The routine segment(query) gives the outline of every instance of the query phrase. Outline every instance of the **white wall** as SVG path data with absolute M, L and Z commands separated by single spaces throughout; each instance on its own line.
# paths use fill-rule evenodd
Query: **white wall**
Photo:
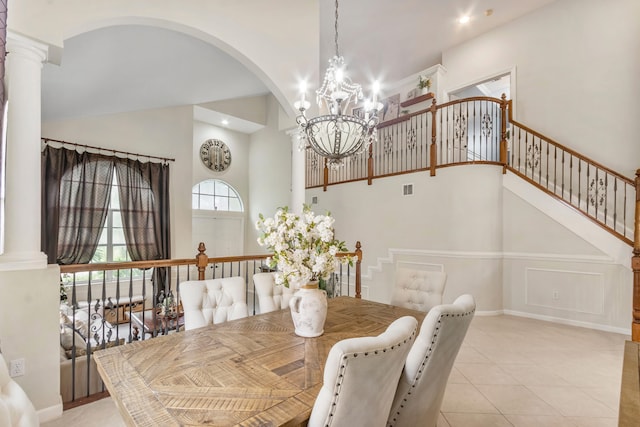
M 428 173 L 416 173 L 377 180 L 370 187 L 364 181 L 329 187 L 327 193 L 320 189 L 306 190 L 307 203 L 315 196 L 319 204 L 311 206 L 315 212 L 331 211 L 336 219 L 336 237 L 351 246 L 360 239 L 363 249 L 363 298 L 389 303 L 395 270 L 400 263 L 417 268 L 447 272 L 448 277 L 443 300 L 450 303 L 462 293 L 471 293 L 476 298 L 478 311 L 488 314 L 503 312 L 623 333 L 629 333 L 631 314 L 632 275 L 628 265 L 621 263 L 616 249 L 613 253 L 602 252 L 598 239 L 599 227 L 586 220 L 579 230 L 568 228 L 536 206 L 519 197 L 503 185 L 513 176 L 502 175 L 500 167 L 488 165 L 439 168 L 436 177 L 430 177 Z M 554 209 L 563 209 L 576 216 L 581 215 L 529 185 L 531 189 L 554 204 Z M 413 183 L 414 196 L 402 196 L 402 184 Z M 626 251 L 625 261 L 631 258 L 631 248 L 621 243 Z M 589 242 L 580 236 L 580 231 L 589 236 Z
M 269 95 L 267 109 L 267 127 L 250 135 L 251 147 L 249 158 L 250 195 L 251 205 L 248 211 L 245 244 L 245 254 L 258 254 L 265 253 L 265 249 L 259 246 L 256 241 L 258 236 L 254 225 L 260 213 L 267 217 L 272 216 L 278 207 L 289 205 L 291 196 L 291 155 L 292 145 L 291 138 L 284 132 L 278 130 L 280 125 L 279 119 L 282 114 L 282 110 L 274 97 Z
M 637 101 L 640 90 L 640 65 L 637 54 L 640 50 L 640 27 L 638 23 L 640 4 L 637 0 L 561 0 L 552 3 L 506 25 L 443 52 L 442 59 L 447 72 L 445 85 L 450 91 L 516 66 L 517 79 L 516 120 L 626 176 L 633 177 L 636 169 L 640 167 L 640 145 L 637 141 L 640 134 L 640 105 Z
M 603 252 L 599 248 L 606 249 L 608 245 L 590 237 L 599 246 L 595 246 L 544 213 L 529 201 L 523 199 L 505 187 L 503 197 L 503 252 L 504 310 L 508 313 L 625 333 L 629 332 L 631 319 L 632 273 L 628 266 L 624 266 L 612 256 Z M 569 207 L 558 207 L 573 215 L 580 216 Z M 631 248 L 625 244 L 627 262 L 631 256 Z M 589 223 L 586 227 L 598 229 L 594 224 Z M 582 234 L 589 235 L 591 230 L 585 229 Z M 551 202 L 555 202 L 550 197 L 543 195 Z M 575 219 L 571 225 L 579 223 Z
M 502 204 L 501 169 L 487 166 L 466 166 L 439 169 L 435 177 L 430 177 L 428 172 L 416 173 L 376 180 L 370 186 L 364 181 L 329 187 L 327 193 L 317 188 L 306 192 L 307 204 L 316 196 L 319 202 L 311 208 L 319 214 L 329 210 L 336 219 L 336 238 L 346 241 L 349 248 L 355 248 L 355 241 L 361 241 L 364 254 L 364 274 L 371 277 L 367 292 L 371 299 L 388 302 L 392 285 L 391 277 L 376 274 L 382 266 L 396 261 L 395 251 L 422 255 L 441 266 L 443 257 L 468 266 L 467 273 L 449 279 L 446 291 L 476 290 L 479 310 L 494 311 L 502 308 L 502 284 L 499 267 L 500 257 L 494 256 L 502 250 L 501 208 Z M 402 196 L 402 185 L 411 182 L 415 193 L 411 196 Z M 487 264 L 477 264 L 478 257 L 489 260 Z M 454 270 L 452 266 L 444 269 L 448 273 Z M 371 266 L 377 267 L 370 271 Z
M 51 418 L 62 412 L 60 393 L 59 350 L 59 314 L 58 310 L 59 292 L 58 286 L 60 274 L 58 265 L 50 265 L 47 269 L 28 271 L 0 271 L 0 295 L 4 296 L 0 313 L 0 345 L 4 360 L 8 365 L 11 360 L 25 358 L 25 376 L 13 378 L 25 391 L 38 411 L 44 408 L 49 412 L 43 417 Z
M 238 193 L 243 203 L 244 209 L 244 231 L 237 237 L 242 238 L 246 233 L 247 222 L 246 217 L 251 204 L 249 194 L 249 163 L 250 141 L 249 135 L 224 128 L 201 122 L 194 122 L 193 129 L 193 173 L 192 186 L 204 180 L 211 179 L 218 179 L 224 181 L 233 187 Z M 206 167 L 200 159 L 200 147 L 207 140 L 212 138 L 222 140 L 228 147 L 231 153 L 231 164 L 225 171 L 219 172 L 213 171 Z M 207 252 L 208 256 L 214 256 L 214 242 L 204 241 L 205 245 L 209 248 Z M 193 243 L 207 240 L 198 238 L 199 230 L 192 229 Z M 197 245 L 192 251 L 194 256 L 197 252 Z M 191 208 L 191 199 L 189 203 Z

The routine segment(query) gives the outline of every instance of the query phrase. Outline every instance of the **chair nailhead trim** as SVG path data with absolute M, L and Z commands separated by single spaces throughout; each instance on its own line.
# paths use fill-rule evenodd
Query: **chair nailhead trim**
M 475 309 L 468 312 L 463 313 L 459 314 L 448 314 L 450 313 L 441 314 L 437 321 L 437 325 L 434 330 L 431 343 L 432 345 L 428 348 L 417 375 L 413 380 L 411 388 L 415 388 L 417 382 L 420 378 L 427 362 L 433 350 L 433 346 L 434 346 L 437 340 L 440 328 L 441 322 L 441 317 L 465 317 L 471 315 L 475 313 Z M 412 394 L 409 389 L 406 394 L 407 396 Z M 402 402 L 406 402 L 409 400 L 405 397 Z M 404 408 L 404 404 L 400 404 L 400 408 Z M 398 418 L 393 418 L 393 421 L 396 422 Z M 397 411 L 396 415 L 400 415 L 400 411 Z
M 329 423 L 325 424 L 325 427 L 329 427 L 332 418 L 334 414 L 333 412 L 335 409 L 340 392 L 339 389 L 341 386 L 341 381 L 336 382 L 336 389 L 332 403 L 332 408 L 329 414 Z M 338 378 L 344 378 L 344 371 L 346 368 L 346 364 L 341 364 L 340 368 L 341 372 L 338 374 Z M 402 341 L 406 344 L 407 340 L 412 341 L 418 329 L 414 329 L 412 333 L 409 338 Z M 402 343 L 398 343 L 391 346 L 390 349 L 394 349 L 396 346 L 400 347 Z M 344 354 L 342 358 L 343 361 L 348 359 L 348 355 Z M 362 354 L 367 357 L 371 352 L 366 352 Z M 374 350 L 374 354 L 377 355 L 379 350 Z M 358 353 L 353 353 L 354 358 L 358 356 Z M 382 351 L 386 352 L 388 348 L 383 348 Z

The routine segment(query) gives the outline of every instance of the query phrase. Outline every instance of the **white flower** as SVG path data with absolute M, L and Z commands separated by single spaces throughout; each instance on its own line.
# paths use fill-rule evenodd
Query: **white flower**
M 264 218 L 261 214 L 255 228 L 263 234 L 258 239 L 259 244 L 268 248 L 274 252 L 273 258 L 268 261 L 269 265 L 277 268 L 276 283 L 288 286 L 293 283 L 302 284 L 312 280 L 327 279 L 336 270 L 338 262 L 351 263 L 352 259 L 348 256 L 337 257 L 338 252 L 346 252 L 345 244 L 335 239 L 333 226 L 335 219 L 329 215 L 315 215 L 306 204 L 301 214 L 290 213 L 287 207 L 278 209 L 273 218 Z

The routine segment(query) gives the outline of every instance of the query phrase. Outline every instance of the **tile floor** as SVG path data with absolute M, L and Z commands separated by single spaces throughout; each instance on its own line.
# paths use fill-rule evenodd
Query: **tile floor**
M 442 408 L 438 427 L 612 427 L 617 425 L 619 395 L 624 343 L 628 336 L 510 316 L 475 317 L 451 373 Z M 124 425 L 112 400 L 109 398 L 64 412 L 61 418 L 42 424 L 43 427 L 72 427 L 76 426 L 117 427 Z

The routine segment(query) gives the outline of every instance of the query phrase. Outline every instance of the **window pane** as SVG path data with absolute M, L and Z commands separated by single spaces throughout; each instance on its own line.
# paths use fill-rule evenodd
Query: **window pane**
M 216 180 L 215 183 L 215 195 L 218 196 L 228 196 L 229 194 L 229 186 L 223 182 L 221 181 Z
M 112 226 L 118 228 L 122 228 L 122 221 L 121 212 L 119 211 L 113 211 L 112 214 Z
M 214 180 L 207 180 L 200 183 L 200 193 L 203 194 L 213 195 L 214 193 Z
M 107 262 L 107 246 L 105 245 L 98 245 L 91 260 L 91 262 L 96 263 L 102 263 Z
M 107 238 L 109 237 L 107 236 L 108 232 L 106 224 L 102 231 L 100 236 L 98 244 L 101 245 L 107 245 L 108 241 Z
M 216 210 L 227 211 L 229 210 L 229 199 L 226 197 L 220 197 L 216 196 L 215 199 L 215 206 Z
M 232 211 L 240 212 L 242 211 L 241 206 L 239 199 L 235 198 L 233 198 L 229 200 L 229 210 Z
M 242 212 L 243 210 L 242 202 L 237 193 L 233 188 L 223 181 L 219 180 L 207 180 L 193 186 L 192 192 L 192 209 L 229 211 Z M 215 201 L 208 196 L 216 196 Z
M 124 230 L 121 228 L 113 228 L 112 233 L 112 244 L 125 244 L 126 242 L 124 234 Z
M 115 186 L 111 188 L 110 201 L 110 209 L 120 209 L 118 192 L 118 188 L 119 187 Z
M 126 246 L 114 246 L 113 249 L 113 262 L 120 262 L 129 261 L 130 259 L 127 251 Z M 122 270 L 121 273 L 122 275 Z
M 214 204 L 214 197 L 212 196 L 200 196 L 200 209 L 213 210 L 215 209 Z

